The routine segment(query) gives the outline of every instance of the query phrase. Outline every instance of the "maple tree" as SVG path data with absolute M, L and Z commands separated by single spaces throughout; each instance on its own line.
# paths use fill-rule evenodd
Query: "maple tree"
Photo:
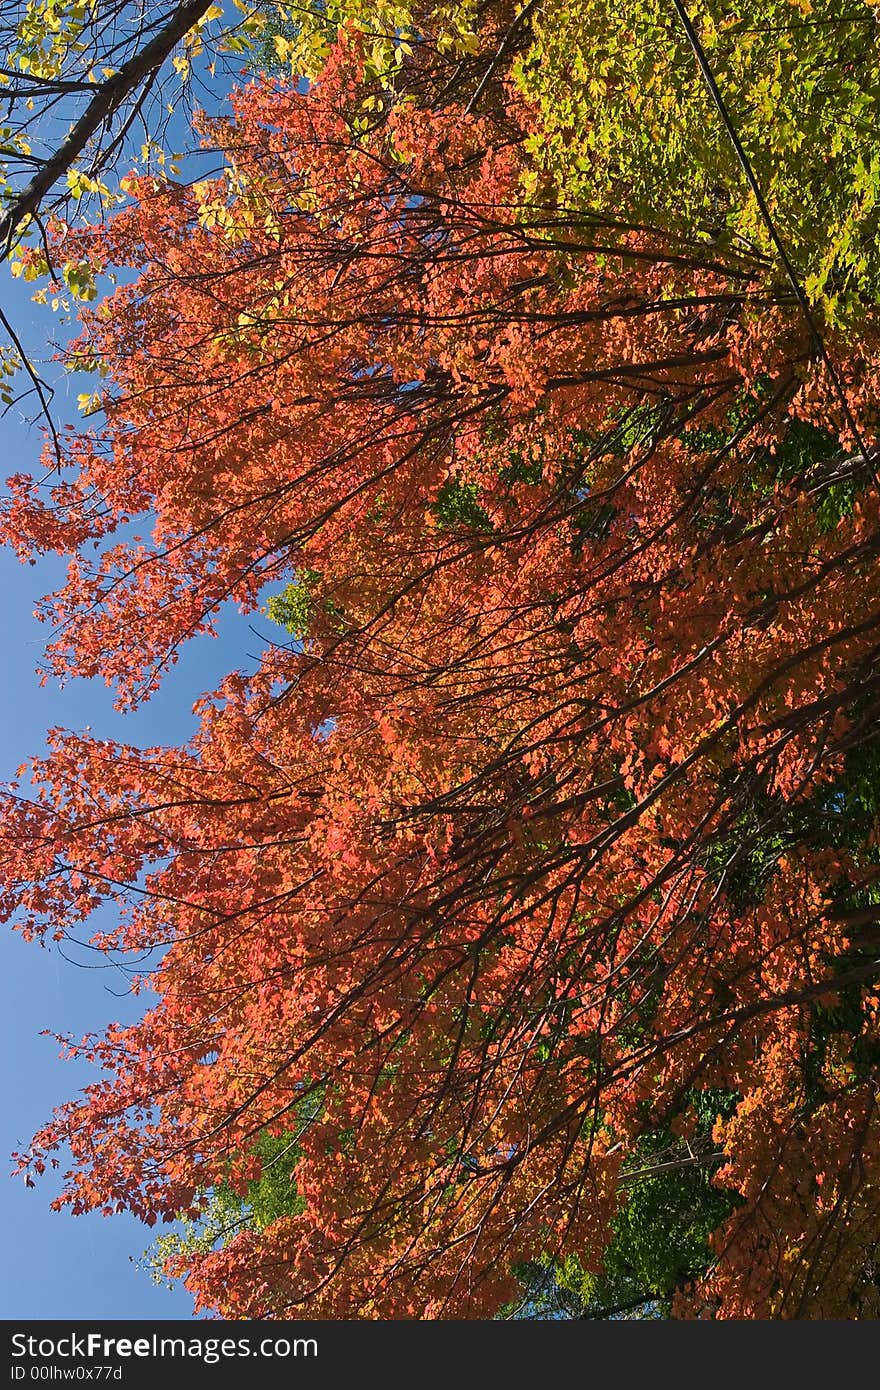
M 217 1217 L 217 1194 L 248 1204 L 278 1153 L 288 1155 L 290 1198 L 170 1252 L 200 1306 L 231 1316 L 488 1316 L 518 1300 L 522 1268 L 554 1269 L 588 1301 L 603 1277 L 669 1300 L 678 1316 L 872 1316 L 877 1304 L 878 831 L 870 762 L 878 716 L 878 499 L 873 472 L 879 345 L 875 310 L 866 305 L 858 333 L 827 330 L 847 408 L 837 399 L 793 293 L 768 275 L 764 254 L 538 196 L 530 150 L 537 113 L 512 84 L 481 113 L 390 100 L 355 34 L 344 32 L 308 93 L 265 78 L 237 92 L 229 121 L 203 121 L 204 136 L 227 155 L 223 174 L 190 186 L 149 174 L 127 180 L 128 204 L 101 226 L 67 231 L 67 244 L 94 273 L 121 267 L 123 284 L 83 313 L 70 363 L 104 373 L 100 424 L 65 435 L 63 472 L 11 479 L 2 535 L 26 559 L 46 550 L 72 555 L 68 583 L 41 610 L 53 627 L 47 674 L 104 676 L 125 708 L 149 696 L 190 635 L 211 630 L 226 599 L 253 613 L 266 601 L 284 626 L 253 676 L 232 673 L 198 705 L 199 731 L 183 747 L 142 749 L 60 730 L 8 797 L 0 837 L 0 910 L 31 936 L 65 934 L 112 902 L 116 918 L 92 942 L 148 961 L 132 971 L 159 996 L 139 1023 L 64 1046 L 93 1060 L 105 1076 L 54 1116 L 20 1160 L 28 1176 L 73 1153 L 59 1206 L 133 1212 L 149 1224 Z M 670 1188 L 644 1186 L 671 1174 L 699 1175 L 682 1239 L 664 1268 L 640 1248 L 639 1223 L 667 1220 Z
M 167 170 L 176 178 L 192 151 L 175 149 L 193 114 L 193 92 L 223 94 L 237 72 L 268 69 L 305 83 L 317 76 L 340 28 L 347 26 L 362 37 L 364 71 L 386 94 L 413 86 L 450 93 L 476 70 L 485 86 L 502 52 L 524 27 L 529 7 L 517 13 L 505 0 L 478 8 L 472 4 L 414 6 L 403 0 L 345 0 L 289 5 L 280 0 L 192 0 L 166 8 L 131 4 L 129 0 L 10 0 L 0 20 L 0 262 L 9 261 L 12 274 L 43 283 L 33 298 L 67 313 L 71 303 L 93 300 L 96 291 L 90 263 L 67 256 L 63 237 L 47 238 L 44 227 L 48 216 L 76 225 L 124 201 L 118 174 L 136 159 L 142 171 Z M 51 408 L 52 388 L 25 349 L 15 324 L 0 308 L 0 407 L 6 409 L 33 394 L 58 448 Z
M 551 0 L 535 10 L 532 39 L 516 61 L 524 91 L 540 105 L 541 120 L 531 139 L 536 174 L 551 178 L 563 199 L 574 206 L 626 206 L 632 216 L 768 254 L 772 274 L 776 268 L 767 229 L 673 5 L 647 0 L 577 5 Z M 764 196 L 809 289 L 829 320 L 858 319 L 863 299 L 876 303 L 880 292 L 876 254 L 880 162 L 868 133 L 877 126 L 877 20 L 871 5 L 840 6 L 831 0 L 723 0 L 697 0 L 686 7 L 733 123 L 755 169 Z

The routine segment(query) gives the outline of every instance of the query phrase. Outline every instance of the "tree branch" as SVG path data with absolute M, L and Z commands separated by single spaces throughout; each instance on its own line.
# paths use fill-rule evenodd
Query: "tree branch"
M 171 15 L 167 23 L 142 50 L 97 89 L 94 96 L 53 156 L 48 159 L 23 191 L 9 206 L 0 220 L 0 262 L 10 255 L 16 230 L 27 217 L 34 215 L 56 182 L 73 164 L 100 126 L 113 115 L 142 81 L 162 65 L 177 44 L 210 7 L 211 0 L 186 0 Z

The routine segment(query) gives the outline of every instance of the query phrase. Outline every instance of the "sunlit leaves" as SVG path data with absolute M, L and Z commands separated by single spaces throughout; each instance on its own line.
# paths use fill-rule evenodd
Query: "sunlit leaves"
M 484 111 L 392 99 L 369 34 L 355 29 L 334 43 L 315 87 L 259 78 L 235 96 L 232 119 L 201 123 L 223 166 L 190 184 L 155 167 L 126 180 L 127 202 L 101 226 L 48 228 L 70 290 L 88 299 L 97 267 L 122 271 L 107 301 L 85 306 L 67 366 L 106 374 L 106 389 L 81 398 L 102 419 L 64 436 L 60 468 L 9 478 L 2 533 L 25 561 L 49 551 L 68 557 L 67 581 L 40 606 L 52 633 L 46 675 L 102 677 L 126 708 L 150 697 L 189 638 L 210 632 L 228 600 L 252 615 L 263 657 L 197 702 L 195 735 L 181 747 L 145 748 L 59 731 L 8 800 L 2 828 L 0 911 L 33 937 L 86 929 L 93 945 L 148 976 L 157 1001 L 139 1022 L 64 1048 L 101 1069 L 101 1079 L 47 1123 L 19 1162 L 29 1176 L 68 1145 L 73 1159 L 58 1205 L 193 1223 L 166 1250 L 205 1308 L 231 1316 L 484 1317 L 513 1303 L 519 1268 L 556 1266 L 591 1299 L 605 1277 L 635 1277 L 679 1312 L 709 1316 L 833 1316 L 871 1309 L 878 1194 L 878 822 L 866 752 L 880 721 L 880 508 L 869 466 L 851 447 L 797 306 L 759 256 L 590 210 L 562 209 L 538 162 L 549 119 L 499 83 Z M 831 339 L 850 407 L 874 444 L 880 343 L 869 305 L 854 336 Z M 280 1151 L 291 1159 L 280 1202 L 266 1177 Z
M 768 234 L 673 9 L 653 0 L 626 0 L 624 6 L 547 0 L 534 17 L 535 41 L 518 59 L 515 70 L 523 90 L 541 106 L 541 122 L 532 144 L 538 166 L 553 178 L 564 201 L 610 208 L 634 220 L 665 225 L 684 235 L 773 257 Z M 870 135 L 878 120 L 878 31 L 871 7 L 841 7 L 826 0 L 812 7 L 807 22 L 798 19 L 789 0 L 768 4 L 742 0 L 732 7 L 707 0 L 688 7 L 737 131 L 745 147 L 780 232 L 814 299 L 833 322 L 852 322 L 862 294 L 880 300 L 880 266 L 876 254 L 880 164 Z

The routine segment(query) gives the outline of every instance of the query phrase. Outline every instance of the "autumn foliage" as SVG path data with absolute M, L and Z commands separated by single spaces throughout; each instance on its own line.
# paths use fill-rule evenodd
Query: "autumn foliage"
M 702 1270 L 681 1269 L 666 1294 L 681 1317 L 876 1316 L 880 1171 L 877 826 L 869 787 L 880 700 L 880 501 L 872 469 L 880 347 L 876 309 L 866 303 L 858 333 L 826 335 L 846 397 L 845 410 L 791 292 L 759 253 L 563 205 L 530 164 L 538 114 L 508 82 L 477 110 L 388 99 L 364 80 L 358 43 L 343 36 L 309 94 L 267 79 L 241 89 L 228 122 L 204 122 L 203 137 L 225 151 L 225 172 L 196 185 L 133 176 L 128 205 L 99 227 L 67 235 L 83 264 L 124 268 L 120 287 L 84 311 L 73 362 L 107 371 L 100 424 L 67 435 L 63 473 L 13 479 L 2 529 L 24 558 L 49 549 L 72 555 L 67 585 L 45 601 L 50 675 L 103 675 L 126 708 L 149 696 L 189 636 L 210 630 L 225 600 L 287 620 L 252 676 L 233 673 L 198 705 L 199 731 L 185 747 L 141 749 L 62 731 L 8 801 L 2 828 L 2 912 L 31 935 L 63 935 L 109 902 L 116 914 L 94 943 L 152 961 L 143 977 L 158 997 L 138 1024 L 68 1045 L 104 1070 L 85 1096 L 60 1109 L 20 1160 L 29 1172 L 72 1153 L 61 1206 L 134 1212 L 150 1225 L 196 1214 L 221 1182 L 243 1195 L 260 1176 L 262 1138 L 289 1135 L 298 1152 L 292 1210 L 178 1259 L 199 1306 L 230 1316 L 489 1317 L 518 1299 L 521 1269 L 576 1257 L 585 1273 L 598 1271 L 649 1140 L 672 1168 L 706 1164 L 726 1202 Z

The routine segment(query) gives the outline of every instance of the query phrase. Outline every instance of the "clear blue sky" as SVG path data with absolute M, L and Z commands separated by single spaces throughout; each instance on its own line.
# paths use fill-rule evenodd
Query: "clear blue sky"
M 35 567 L 21 566 L 12 554 L 0 547 L 0 635 L 4 660 L 0 676 L 0 779 L 9 779 L 24 759 L 43 750 L 45 730 L 55 724 L 76 729 L 90 724 L 94 732 L 145 745 L 178 742 L 193 730 L 192 702 L 230 668 L 250 668 L 263 643 L 239 614 L 227 614 L 218 639 L 197 638 L 151 703 L 133 716 L 121 716 L 112 710 L 112 696 L 101 683 L 77 681 L 61 690 L 54 686 L 40 687 L 35 675 L 45 631 L 32 617 L 35 601 L 53 587 L 65 564 L 56 557 Z M 0 1282 L 0 1308 L 5 1318 L 191 1318 L 193 1302 L 184 1290 L 158 1288 L 134 1263 L 152 1239 L 152 1232 L 129 1217 L 73 1217 L 48 1210 L 54 1190 L 47 1174 L 33 1190 L 6 1176 L 12 1165 L 5 1161 L 0 1168 L 0 1229 L 4 1235 Z M 113 969 L 88 969 L 66 962 L 53 943 L 44 948 L 24 942 L 7 927 L 0 927 L 0 957 L 3 1078 L 0 1159 L 25 1143 L 50 1114 L 53 1105 L 69 1097 L 90 1078 L 88 1066 L 59 1060 L 57 1043 L 38 1035 L 44 1028 L 81 1035 L 113 1020 L 132 1019 L 145 1003 L 117 997 L 120 977 Z M 26 406 L 0 419 L 0 480 L 15 471 L 37 471 L 40 432 L 21 419 Z M 54 324 L 30 303 L 23 287 L 4 276 L 0 289 L 5 310 L 37 353 Z M 83 384 L 61 382 L 55 412 L 59 421 L 75 418 L 75 396 Z

